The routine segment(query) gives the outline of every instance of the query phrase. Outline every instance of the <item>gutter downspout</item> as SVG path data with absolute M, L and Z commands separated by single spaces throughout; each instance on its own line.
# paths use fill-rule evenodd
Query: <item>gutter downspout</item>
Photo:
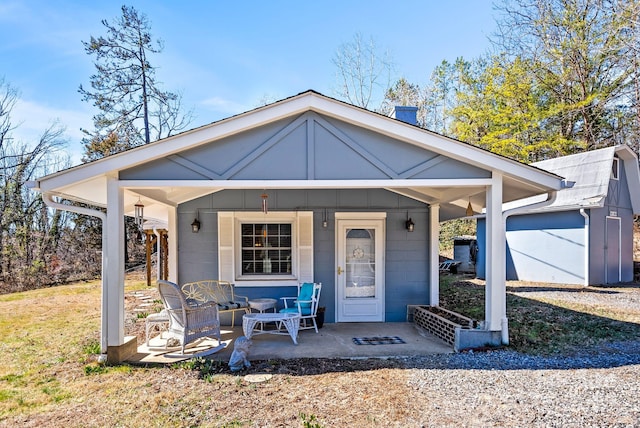
M 48 207 L 90 216 L 97 217 L 102 221 L 102 256 L 101 279 L 102 283 L 101 292 L 101 353 L 100 360 L 106 360 L 106 356 L 108 344 L 107 341 L 107 312 L 105 294 L 106 296 L 106 280 L 105 275 L 107 262 L 105 259 L 107 253 L 106 248 L 107 242 L 106 223 L 107 217 L 104 212 L 88 208 L 72 206 L 59 203 L 54 201 L 51 193 L 43 192 L 42 197 L 43 201 Z
M 584 218 L 584 239 L 585 243 L 584 262 L 584 286 L 588 287 L 590 282 L 589 271 L 589 263 L 590 243 L 589 239 L 590 231 L 590 218 L 583 207 L 579 212 Z
M 550 192 L 547 192 L 547 199 L 543 201 L 528 205 L 510 209 L 502 212 L 502 226 L 506 233 L 506 223 L 509 216 L 525 213 L 533 209 L 545 207 L 553 203 L 556 199 L 557 195 L 557 191 Z M 501 325 L 501 339 L 504 346 L 509 344 L 508 320 L 506 317 L 506 307 L 502 309 L 505 316 L 502 320 Z M 563 187 L 572 187 L 574 182 L 569 182 L 563 181 Z M 506 304 L 506 298 L 505 300 L 505 306 Z

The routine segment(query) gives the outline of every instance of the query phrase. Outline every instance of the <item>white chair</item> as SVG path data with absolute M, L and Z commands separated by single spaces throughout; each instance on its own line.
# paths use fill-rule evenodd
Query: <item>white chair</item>
M 164 304 L 169 316 L 169 326 L 167 331 L 169 336 L 178 339 L 182 347 L 182 354 L 184 354 L 185 346 L 197 339 L 204 338 L 216 338 L 219 346 L 221 340 L 220 325 L 217 306 L 215 302 L 200 304 L 190 298 L 188 301 L 177 284 L 163 280 L 158 280 L 158 287 L 160 296 Z
M 194 299 L 200 303 L 211 302 L 217 303 L 218 307 L 218 314 L 228 312 L 232 313 L 231 327 L 233 327 L 235 322 L 235 312 L 240 311 L 244 313 L 250 313 L 248 297 L 235 294 L 235 288 L 233 284 L 227 281 L 217 280 L 202 280 L 183 284 L 181 289 L 188 299 Z
M 151 330 L 156 327 L 160 333 L 160 337 L 162 337 L 162 332 L 167 329 L 169 322 L 169 315 L 165 308 L 160 311 L 161 312 L 149 314 L 146 318 L 145 323 L 145 341 L 147 346 L 149 346 L 149 342 Z
M 285 307 L 278 312 L 283 313 L 299 313 L 301 322 L 300 329 L 309 329 L 314 328 L 317 334 L 318 332 L 316 318 L 322 284 L 320 283 L 302 283 L 298 285 L 298 296 L 294 297 L 282 297 Z M 306 321 L 311 320 L 312 324 Z

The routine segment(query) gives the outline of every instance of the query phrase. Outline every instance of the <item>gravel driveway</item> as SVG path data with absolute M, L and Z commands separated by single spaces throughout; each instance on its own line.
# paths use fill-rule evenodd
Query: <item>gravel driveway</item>
M 410 370 L 408 383 L 423 407 L 415 424 L 430 426 L 538 426 L 565 427 L 640 426 L 640 338 L 636 340 L 606 344 L 578 351 L 570 355 L 546 357 L 525 355 L 509 351 L 498 351 L 430 356 L 405 361 Z M 600 289 L 588 292 L 576 292 L 578 287 L 510 286 L 510 291 L 522 297 L 577 303 L 596 308 L 615 307 L 627 313 L 640 314 L 640 292 L 637 286 Z

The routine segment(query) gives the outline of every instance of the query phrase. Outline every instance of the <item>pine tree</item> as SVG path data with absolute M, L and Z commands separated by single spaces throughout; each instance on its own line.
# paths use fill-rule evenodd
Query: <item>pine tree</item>
M 91 37 L 89 42 L 83 42 L 87 54 L 95 56 L 96 73 L 90 76 L 91 89 L 79 88 L 83 101 L 91 102 L 100 111 L 93 117 L 94 131 L 84 130 L 86 136 L 83 140 L 85 148 L 84 161 L 93 160 L 150 142 L 154 139 L 163 138 L 183 129 L 189 124 L 190 113 L 184 115 L 180 114 L 181 96 L 175 93 L 162 90 L 155 76 L 155 68 L 151 65 L 150 57 L 161 52 L 163 47 L 161 40 L 154 41 L 150 31 L 150 25 L 145 15 L 128 6 L 122 6 L 122 14 L 113 24 L 104 19 L 102 23 L 107 30 L 107 36 Z

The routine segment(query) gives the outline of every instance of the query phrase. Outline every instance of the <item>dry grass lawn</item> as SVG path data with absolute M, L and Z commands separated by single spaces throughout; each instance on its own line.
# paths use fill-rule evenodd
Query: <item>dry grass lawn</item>
M 411 371 L 395 360 L 337 361 L 256 362 L 254 370 L 274 374 L 268 382 L 248 383 L 243 376 L 230 373 L 226 367 L 199 360 L 162 367 L 102 366 L 96 363 L 96 354 L 99 350 L 100 286 L 97 281 L 0 296 L 0 426 L 62 426 L 66 427 L 105 426 L 150 427 L 159 426 L 290 426 L 294 427 L 349 426 L 421 426 L 427 414 L 438 408 L 437 402 L 425 406 L 424 398 L 410 384 Z M 640 308 L 612 308 L 595 305 L 544 300 L 527 291 L 531 286 L 514 287 L 509 290 L 509 317 L 512 323 L 511 333 L 514 349 L 535 352 L 561 352 L 588 341 L 638 339 Z M 483 305 L 483 285 L 452 277 L 443 283 L 443 306 L 477 318 Z M 147 287 L 140 280 L 128 280 L 126 287 L 127 292 Z M 135 315 L 128 313 L 127 326 L 134 332 L 140 331 Z M 623 292 L 639 293 L 637 288 L 625 288 Z M 559 328 L 555 324 L 559 319 L 564 323 Z

